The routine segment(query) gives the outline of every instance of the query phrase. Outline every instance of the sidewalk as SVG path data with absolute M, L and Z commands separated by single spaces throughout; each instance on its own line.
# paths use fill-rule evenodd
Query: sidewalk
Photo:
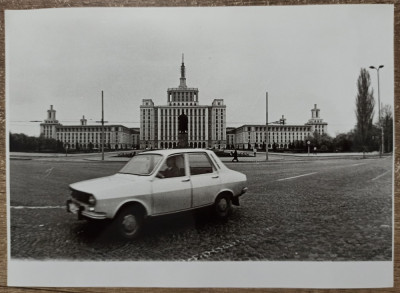
M 353 152 L 349 153 L 319 153 L 315 154 L 311 153 L 310 154 L 306 153 L 270 153 L 268 154 L 285 156 L 304 157 L 358 157 L 363 156 L 363 152 Z M 379 152 L 369 152 L 365 153 L 366 157 L 370 157 L 379 156 Z M 265 151 L 263 154 L 265 155 Z
M 58 160 L 81 161 L 102 161 L 102 153 L 90 153 L 70 154 L 54 153 L 35 153 L 13 152 L 9 152 L 10 159 L 21 160 Z M 363 153 L 324 153 L 314 154 L 300 153 L 296 154 L 288 153 L 280 153 L 268 152 L 268 161 L 291 160 L 312 160 L 336 158 L 349 159 L 363 158 Z M 239 162 L 266 162 L 266 152 L 257 152 L 256 156 L 249 152 L 249 156 L 238 157 Z M 113 162 L 124 162 L 129 161 L 130 157 L 118 157 L 118 152 L 106 152 L 104 155 L 104 161 Z M 379 158 L 379 152 L 372 152 L 370 153 L 366 153 L 366 158 Z M 230 163 L 234 157 L 228 156 L 230 157 L 220 157 L 221 161 Z M 390 156 L 393 154 L 385 154 L 384 157 Z
M 268 161 L 287 160 L 307 160 L 330 159 L 334 158 L 341 159 L 359 159 L 363 158 L 363 153 L 319 153 L 315 154 L 301 153 L 282 153 L 268 152 Z M 249 152 L 249 156 L 243 157 L 238 157 L 239 162 L 261 162 L 266 161 L 266 152 L 257 152 L 257 154 L 254 158 L 253 152 Z M 379 158 L 379 152 L 370 152 L 365 154 L 366 158 Z M 234 157 L 220 157 L 221 161 L 226 162 L 231 162 Z M 383 156 L 391 156 L 391 154 L 386 154 Z
M 257 156 L 255 157 L 252 155 L 250 156 L 238 157 L 239 164 L 241 162 L 259 162 L 266 161 L 266 157 L 265 153 L 257 153 Z M 232 162 L 233 157 L 229 157 L 219 157 L 221 161 L 225 163 L 228 162 L 236 163 L 237 162 Z M 283 160 L 283 158 L 278 156 L 271 156 L 271 154 L 269 154 L 269 161 L 272 161 Z
M 75 154 L 55 153 L 37 153 L 15 152 L 10 152 L 9 154 L 10 160 L 42 160 L 47 161 L 56 160 L 60 161 L 64 160 L 73 161 L 102 161 L 102 153 L 83 153 Z M 104 161 L 127 161 L 131 158 L 121 157 L 117 156 L 119 152 L 105 152 L 104 155 Z

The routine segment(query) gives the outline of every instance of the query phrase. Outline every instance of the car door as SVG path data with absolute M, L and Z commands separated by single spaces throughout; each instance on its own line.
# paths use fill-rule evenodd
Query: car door
M 188 158 L 190 174 L 190 178 L 192 185 L 193 203 L 193 207 L 197 207 L 212 204 L 214 201 L 215 197 L 219 192 L 221 188 L 221 181 L 216 167 L 210 159 L 207 153 L 199 152 L 194 153 L 188 153 Z
M 184 154 L 175 154 L 168 156 L 153 181 L 152 206 L 153 214 L 157 214 L 170 213 L 191 208 L 191 204 L 192 198 L 190 178 L 187 174 L 185 159 Z M 177 172 L 171 172 L 167 169 L 171 168 L 167 164 L 168 161 L 173 159 L 179 171 Z

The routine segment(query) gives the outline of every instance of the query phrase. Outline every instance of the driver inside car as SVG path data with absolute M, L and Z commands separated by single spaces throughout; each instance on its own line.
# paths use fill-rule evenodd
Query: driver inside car
M 162 170 L 162 175 L 166 178 L 176 177 L 180 176 L 180 171 L 178 167 L 177 166 L 176 160 L 177 156 L 171 156 L 173 157 L 168 157 L 166 161 L 167 168 L 163 171 Z

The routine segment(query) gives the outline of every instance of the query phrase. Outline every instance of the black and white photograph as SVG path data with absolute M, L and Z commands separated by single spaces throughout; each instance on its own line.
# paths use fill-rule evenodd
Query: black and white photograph
M 393 286 L 394 102 L 394 5 L 390 4 L 202 7 L 59 8 L 5 11 L 8 241 L 8 286 L 79 287 L 259 287 L 292 288 L 368 288 Z

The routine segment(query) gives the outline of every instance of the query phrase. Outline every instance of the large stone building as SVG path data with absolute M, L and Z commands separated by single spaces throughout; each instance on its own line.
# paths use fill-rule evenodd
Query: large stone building
M 320 135 L 327 133 L 327 123 L 323 121 L 320 115 L 320 111 L 315 103 L 313 110 L 311 109 L 312 118 L 307 121 L 304 125 L 286 124 L 286 120 L 283 115 L 278 124 L 268 124 L 268 148 L 272 149 L 276 148 L 281 149 L 287 149 L 292 145 L 306 143 L 307 139 L 313 136 L 315 132 Z M 251 125 L 244 125 L 237 128 L 228 128 L 227 132 L 228 140 L 228 148 L 249 149 L 258 148 L 256 149 L 261 149 L 265 148 L 266 142 L 266 124 L 253 124 Z
M 156 106 L 152 99 L 143 99 L 140 108 L 140 128 L 128 128 L 122 125 L 104 125 L 106 148 L 115 149 L 129 149 L 138 147 L 142 149 L 159 149 L 179 147 L 179 129 L 178 117 L 185 113 L 187 121 L 187 146 L 191 148 L 214 148 L 265 149 L 266 141 L 266 124 L 243 125 L 237 128 L 226 127 L 226 107 L 223 99 L 214 99 L 211 105 L 199 105 L 199 88 L 189 88 L 186 83 L 186 71 L 184 61 L 182 56 L 181 73 L 179 87 L 167 89 L 167 101 L 165 105 Z M 56 112 L 51 105 L 46 119 L 40 125 L 41 135 L 61 141 L 71 148 L 79 148 L 84 149 L 101 147 L 102 125 L 87 125 L 87 121 L 83 116 L 80 125 L 65 126 L 60 124 L 56 117 Z M 286 124 L 286 119 L 282 116 L 279 122 L 268 126 L 268 149 L 287 149 L 296 144 L 304 144 L 308 138 L 316 133 L 320 135 L 327 133 L 327 123 L 321 118 L 320 111 L 315 104 L 311 112 L 311 118 L 304 125 Z
M 184 61 L 182 56 L 181 73 L 180 82 L 178 88 L 169 88 L 167 91 L 167 104 L 159 106 L 155 105 L 152 99 L 143 99 L 140 108 L 140 144 L 141 148 L 173 148 L 178 146 L 178 118 L 181 114 L 185 114 L 188 119 L 188 146 L 195 148 L 207 148 L 212 147 L 219 148 L 226 147 L 226 108 L 223 99 L 214 99 L 211 106 L 203 105 L 199 105 L 199 92 L 198 88 L 189 88 L 186 84 L 186 77 Z
M 79 125 L 62 125 L 56 118 L 56 110 L 54 110 L 53 105 L 51 105 L 46 119 L 40 125 L 40 135 L 46 138 L 52 138 L 61 141 L 65 147 L 72 149 L 100 149 L 102 142 L 102 135 L 103 131 L 101 125 L 87 125 L 87 119 L 83 116 Z M 122 125 L 104 125 L 104 145 L 106 149 L 130 149 L 138 143 L 138 130 L 128 128 Z

